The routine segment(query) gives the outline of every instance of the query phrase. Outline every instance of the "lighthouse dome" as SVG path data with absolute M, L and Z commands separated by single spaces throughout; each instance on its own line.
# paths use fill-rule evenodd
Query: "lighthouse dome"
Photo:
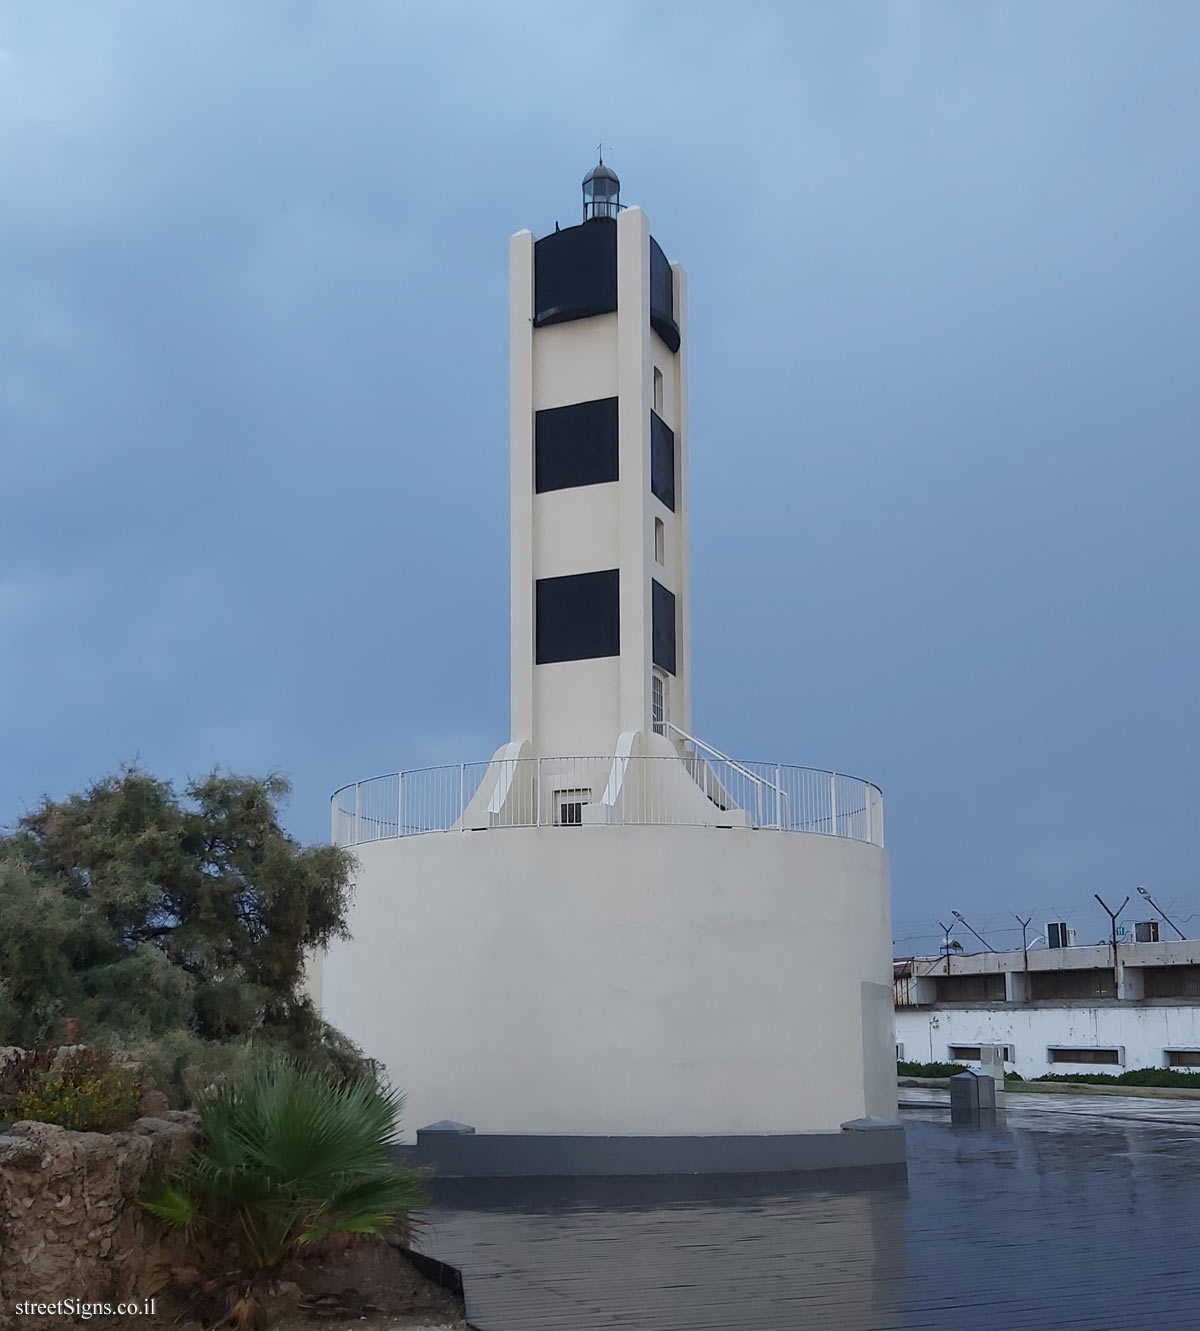
M 615 172 L 601 160 L 585 177 L 582 184 L 585 221 L 609 218 L 615 218 L 620 210 L 619 194 L 620 182 Z

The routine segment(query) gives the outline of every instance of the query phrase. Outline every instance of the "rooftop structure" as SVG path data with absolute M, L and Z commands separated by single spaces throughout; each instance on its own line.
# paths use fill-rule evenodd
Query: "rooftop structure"
M 908 1060 L 978 1062 L 982 1045 L 1004 1045 L 1008 1067 L 1027 1077 L 1066 1072 L 1099 1071 L 1119 1073 L 1127 1069 L 1151 1067 L 1200 1068 L 1200 939 L 1089 945 L 899 959 L 893 963 L 898 1056 Z

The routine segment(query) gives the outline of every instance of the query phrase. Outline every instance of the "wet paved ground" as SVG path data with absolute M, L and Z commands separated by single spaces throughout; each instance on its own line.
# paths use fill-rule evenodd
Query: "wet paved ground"
M 912 1331 L 984 1326 L 1007 1328 L 1200 1328 L 1200 1112 L 1196 1102 L 1092 1099 L 1011 1096 L 1003 1126 L 959 1129 L 949 1126 L 945 1093 L 902 1089 L 910 1140 L 908 1178 L 628 1180 L 523 1184 L 516 1202 L 512 1183 L 443 1184 L 422 1247 L 463 1271 L 468 1320 L 479 1331 L 630 1331 L 798 1331 Z

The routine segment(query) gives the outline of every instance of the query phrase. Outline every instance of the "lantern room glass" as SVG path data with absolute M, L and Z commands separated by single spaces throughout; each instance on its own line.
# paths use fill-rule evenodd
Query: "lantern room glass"
M 619 210 L 619 182 L 614 178 L 606 176 L 597 176 L 584 181 L 583 187 L 584 209 L 584 221 L 604 218 L 616 218 Z

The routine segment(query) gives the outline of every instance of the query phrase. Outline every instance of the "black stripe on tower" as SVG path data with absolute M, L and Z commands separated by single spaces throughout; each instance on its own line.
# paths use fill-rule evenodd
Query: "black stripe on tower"
M 615 221 L 605 219 L 586 223 L 547 235 L 536 242 L 534 248 L 534 326 L 539 327 L 612 312 L 617 309 L 617 230 Z
M 534 480 L 537 493 L 618 481 L 619 475 L 618 398 L 610 397 L 535 412 Z
M 597 219 L 541 237 L 534 245 L 534 326 L 540 327 L 613 312 L 618 308 L 617 287 L 617 228 L 614 220 Z M 649 323 L 671 352 L 677 352 L 682 338 L 674 317 L 674 275 L 662 247 L 650 238 L 650 280 Z
M 655 240 L 650 238 L 650 324 L 672 353 L 678 352 L 681 341 L 680 331 L 674 319 L 674 275 L 665 254 Z
M 652 660 L 654 664 L 674 675 L 676 671 L 676 600 L 674 594 L 664 587 L 656 580 L 652 580 Z
M 670 510 L 675 511 L 675 434 L 652 409 L 651 414 L 651 491 Z
M 535 663 L 540 664 L 618 656 L 620 648 L 619 569 L 601 571 L 537 580 L 535 587 Z

